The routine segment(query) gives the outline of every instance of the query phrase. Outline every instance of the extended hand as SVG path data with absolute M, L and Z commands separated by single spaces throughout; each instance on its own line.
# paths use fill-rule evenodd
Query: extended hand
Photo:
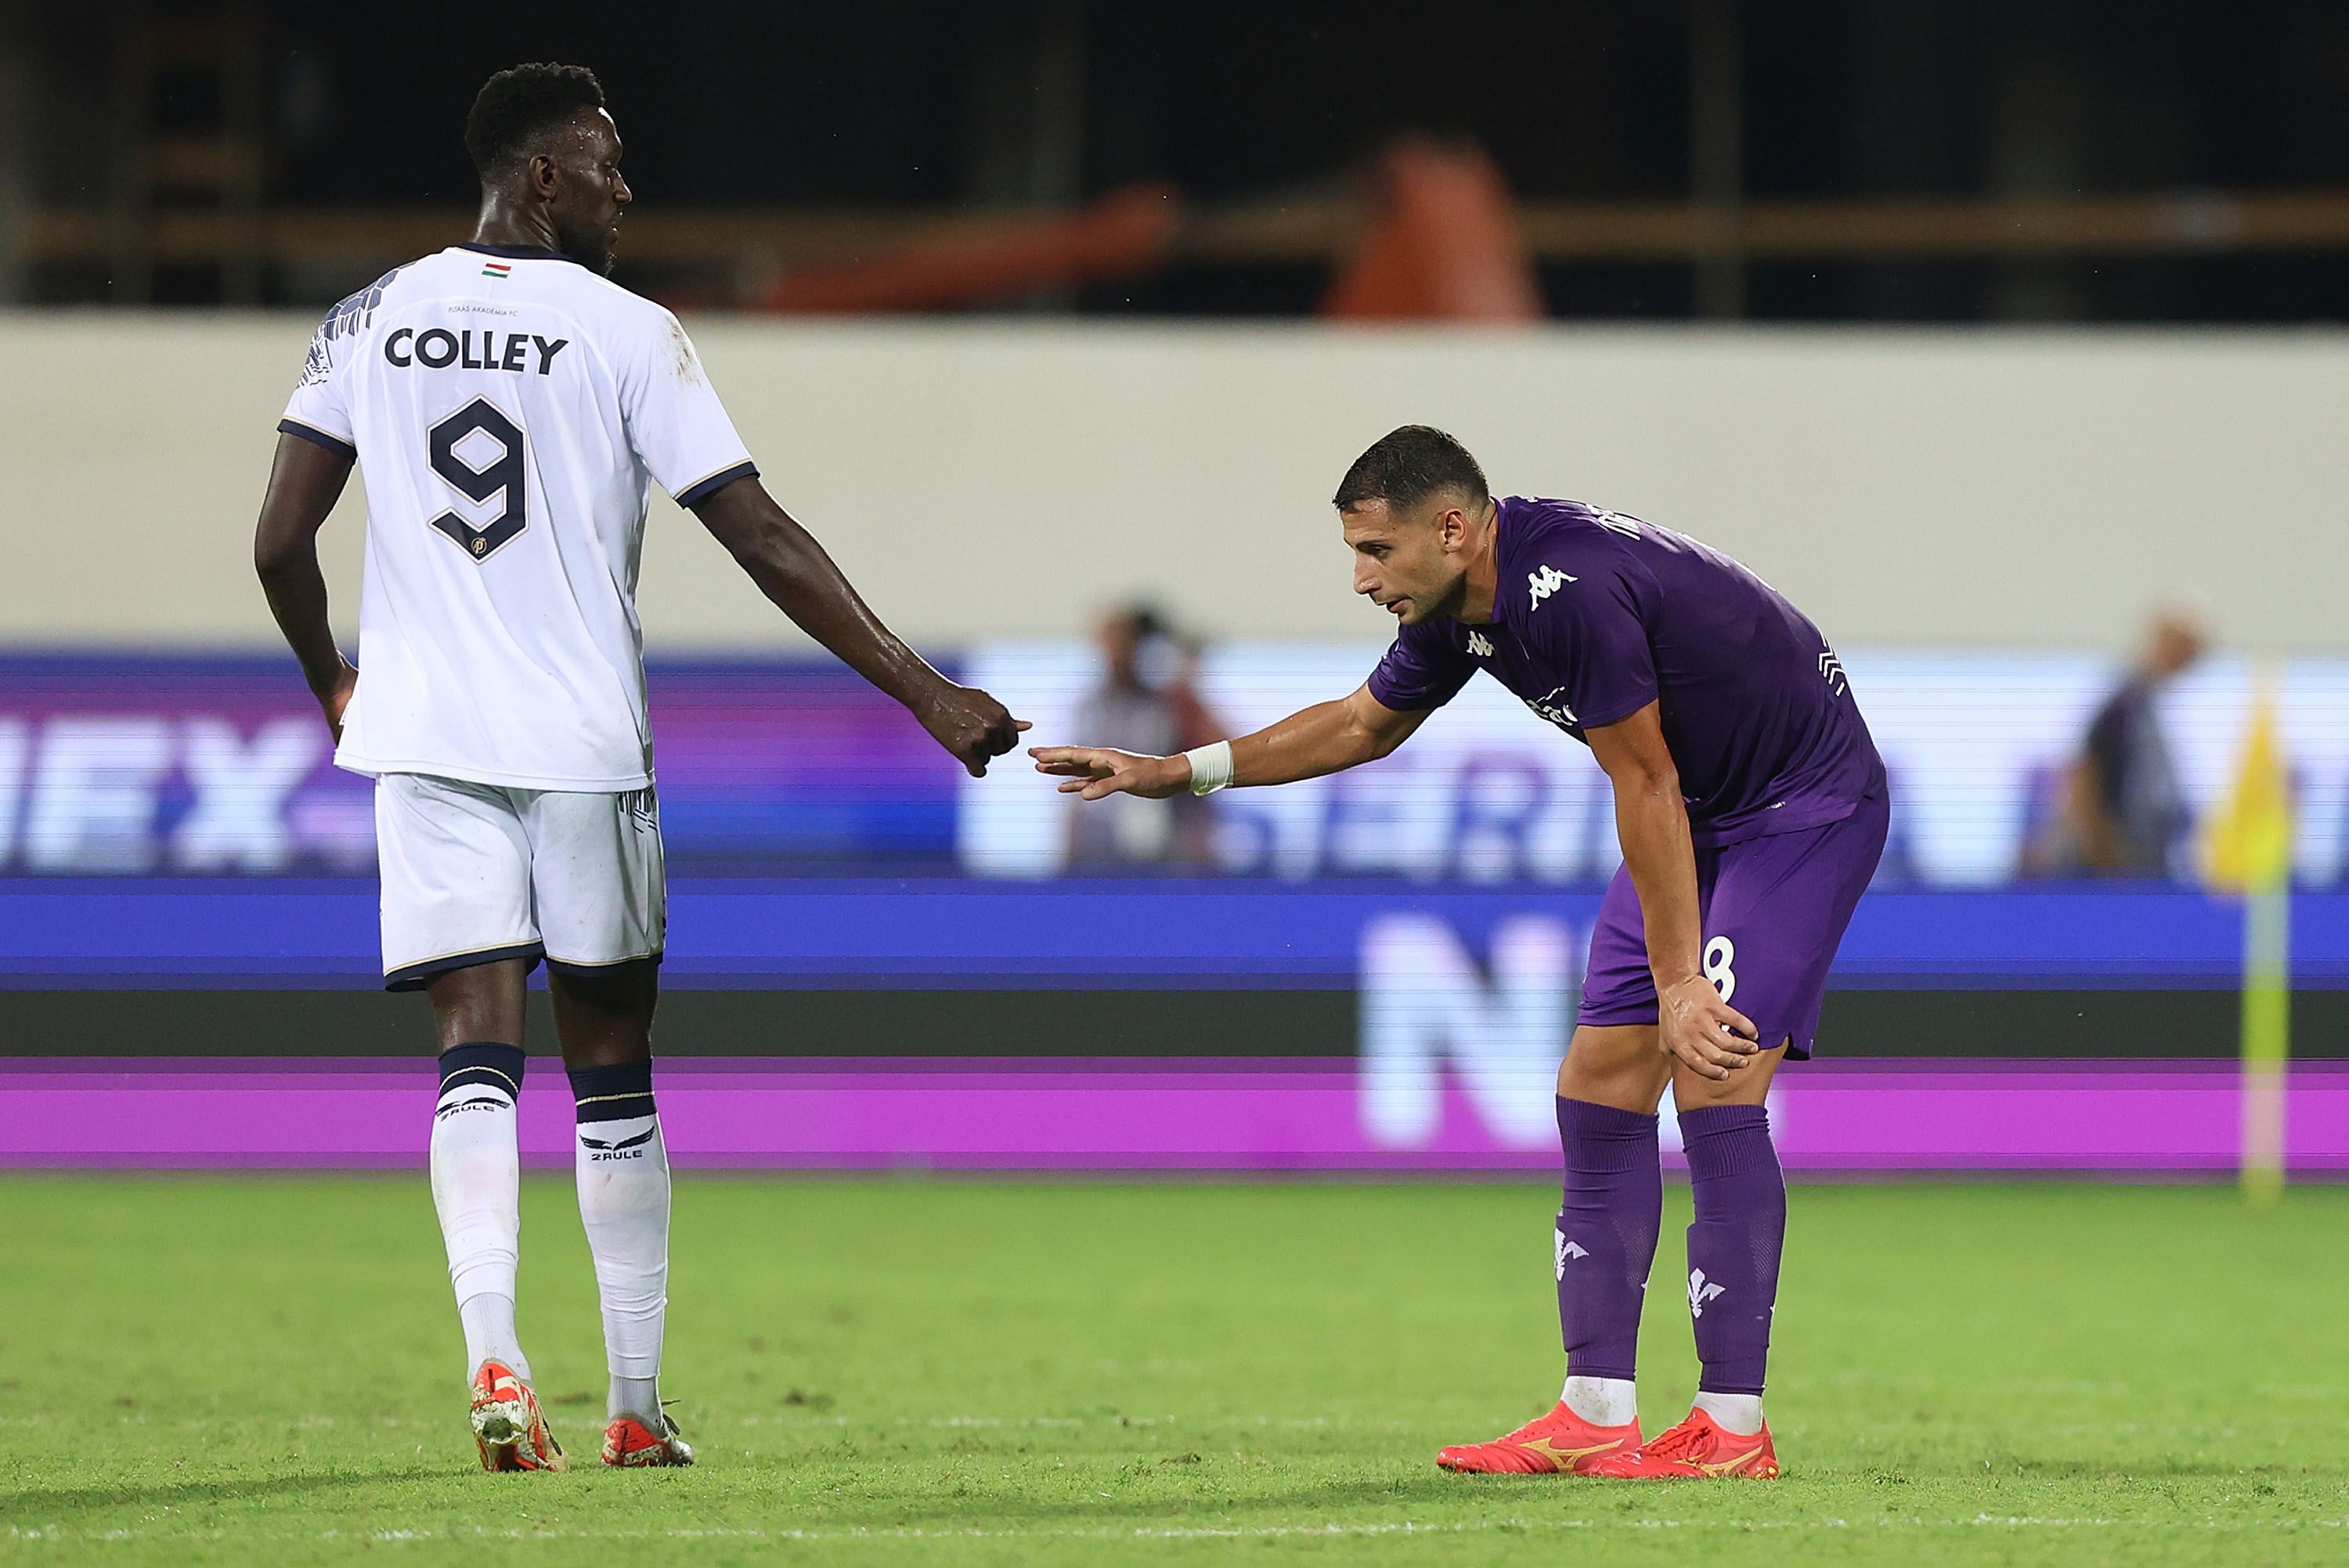
M 1080 747 L 1030 748 L 1038 772 L 1065 779 L 1057 788 L 1061 793 L 1074 793 L 1090 801 L 1122 791 L 1148 799 L 1165 799 L 1187 789 L 1192 782 L 1190 763 L 1185 757 L 1144 756 L 1109 748 Z
M 1660 1044 L 1662 1049 L 1702 1077 L 1718 1080 L 1729 1078 L 1733 1071 L 1744 1068 L 1759 1048 L 1756 1027 L 1751 1020 L 1724 1002 L 1709 980 L 1692 975 L 1672 984 L 1660 993 Z
M 988 760 L 1012 750 L 1019 733 L 1030 727 L 1029 722 L 1014 720 L 1004 706 L 984 691 L 944 682 L 939 692 L 913 709 L 925 728 L 975 777 L 984 777 Z

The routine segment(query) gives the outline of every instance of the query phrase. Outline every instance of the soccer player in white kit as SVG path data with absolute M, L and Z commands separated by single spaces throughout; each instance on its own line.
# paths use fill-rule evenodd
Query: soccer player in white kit
M 1025 728 L 987 693 L 956 686 L 923 661 L 870 612 L 821 547 L 770 498 L 683 330 L 668 311 L 606 281 L 629 189 L 618 168 L 622 146 L 592 71 L 540 63 L 493 76 L 472 105 L 465 139 L 482 184 L 474 238 L 398 268 L 326 314 L 285 414 L 255 540 L 255 562 L 273 610 L 337 738 L 336 763 L 375 779 L 386 986 L 428 993 L 438 1029 L 441 1088 L 429 1140 L 432 1185 L 466 1342 L 473 1431 L 485 1469 L 564 1468 L 535 1398 L 513 1319 L 519 1226 L 516 1119 L 527 974 L 543 959 L 576 1111 L 576 1189 L 598 1280 L 611 1382 L 603 1462 L 620 1467 L 691 1462 L 657 1387 L 666 1303 L 670 1182 L 651 1078 L 649 1031 L 665 937 L 664 874 L 635 591 L 651 481 L 690 509 L 792 621 L 906 707 L 975 776 Z M 357 669 L 333 641 L 315 539 L 356 463 L 363 469 L 368 517 Z

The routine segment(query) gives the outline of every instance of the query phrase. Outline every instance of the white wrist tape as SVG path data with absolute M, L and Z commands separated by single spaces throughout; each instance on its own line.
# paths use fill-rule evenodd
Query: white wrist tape
M 1191 790 L 1195 795 L 1204 796 L 1228 787 L 1233 781 L 1233 752 L 1229 741 L 1220 741 L 1187 751 L 1184 754 L 1189 764 L 1192 777 Z

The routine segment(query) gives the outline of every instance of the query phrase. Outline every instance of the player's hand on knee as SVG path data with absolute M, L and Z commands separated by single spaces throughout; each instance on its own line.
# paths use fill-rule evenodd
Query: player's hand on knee
M 1700 1075 L 1712 1079 L 1724 1079 L 1746 1065 L 1760 1049 L 1757 1028 L 1751 1020 L 1723 1001 L 1713 985 L 1701 975 L 1691 975 L 1660 991 L 1660 1044 L 1666 1052 Z
M 1061 793 L 1073 793 L 1089 801 L 1121 792 L 1150 799 L 1169 798 L 1191 787 L 1191 765 L 1185 757 L 1144 756 L 1109 748 L 1080 747 L 1030 748 L 1038 772 L 1064 779 L 1058 788 Z
M 1028 721 L 1015 720 L 1002 704 L 983 690 L 946 683 L 936 697 L 916 711 L 926 729 L 975 777 L 985 777 L 988 761 L 1016 748 L 1019 733 L 1030 727 Z

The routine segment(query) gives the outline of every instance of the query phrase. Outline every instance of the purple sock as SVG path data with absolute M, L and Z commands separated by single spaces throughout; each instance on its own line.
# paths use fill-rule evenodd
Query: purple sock
M 1569 1376 L 1630 1379 L 1634 1377 L 1640 1315 L 1661 1228 L 1661 1182 L 1656 1117 L 1560 1097 L 1556 1104 L 1565 1166 L 1563 1207 L 1556 1222 L 1555 1254 L 1560 1321 Z
M 1762 1395 L 1785 1232 L 1786 1206 L 1783 1174 L 1771 1140 L 1765 1109 L 1758 1106 L 1722 1106 L 1683 1111 L 1679 1120 L 1692 1179 L 1694 1221 L 1687 1232 L 1688 1287 L 1696 1346 L 1702 1366 L 1701 1391 Z

